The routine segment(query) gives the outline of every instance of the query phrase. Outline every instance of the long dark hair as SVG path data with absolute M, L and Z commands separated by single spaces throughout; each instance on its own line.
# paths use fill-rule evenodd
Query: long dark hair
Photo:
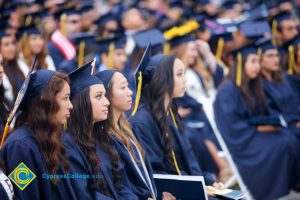
M 182 127 L 182 124 L 178 118 L 177 106 L 173 97 L 174 84 L 173 75 L 173 68 L 174 62 L 176 58 L 175 55 L 166 55 L 160 62 L 155 70 L 151 80 L 149 84 L 145 85 L 142 95 L 142 101 L 149 105 L 150 111 L 156 122 L 157 122 L 161 132 L 163 139 L 161 146 L 164 150 L 165 156 L 173 168 L 176 172 L 174 163 L 173 163 L 171 151 L 173 147 L 173 140 L 170 134 L 167 133 L 168 127 L 167 118 L 168 120 L 168 112 L 170 108 L 176 117 L 175 116 L 176 123 Z M 165 110 L 165 99 L 168 94 L 170 101 L 167 110 Z
M 65 149 L 61 142 L 62 133 L 62 125 L 56 122 L 54 115 L 60 110 L 59 105 L 56 100 L 56 96 L 63 88 L 65 83 L 69 83 L 69 79 L 63 74 L 58 72 L 55 72 L 48 84 L 41 92 L 40 94 L 35 97 L 30 101 L 28 106 L 24 107 L 23 111 L 17 119 L 16 124 L 16 128 L 25 125 L 31 129 L 39 145 L 49 173 L 52 174 L 56 174 L 59 166 L 62 163 L 64 169 L 67 173 L 69 170 L 69 165 L 66 160 L 65 153 Z M 57 184 L 58 179 L 51 179 L 52 184 Z
M 256 105 L 255 96 L 257 100 L 259 107 L 261 113 L 264 114 L 266 113 L 265 102 L 265 94 L 263 88 L 263 81 L 262 76 L 260 73 L 256 79 L 250 80 L 248 79 L 245 73 L 245 64 L 248 57 L 249 56 L 243 56 L 242 59 L 242 82 L 240 87 L 238 88 L 242 91 L 241 92 L 245 99 L 246 103 L 248 107 L 252 113 L 255 109 Z M 237 71 L 237 62 L 235 62 L 232 68 L 231 68 L 229 76 L 231 80 L 235 82 L 236 81 Z
M 8 78 L 13 90 L 14 98 L 15 99 L 18 93 L 19 88 L 24 80 L 25 78 L 24 74 L 21 71 L 17 62 L 17 51 L 12 60 L 5 60 L 3 57 L 3 65 L 4 71 Z M 16 80 L 17 77 L 20 81 L 20 85 L 18 85 L 18 83 Z M 0 44 L 2 43 L 2 39 L 0 37 Z M 8 36 L 11 37 L 13 36 Z M 16 43 L 15 45 L 17 45 Z
M 117 154 L 112 148 L 113 144 L 112 140 L 108 134 L 104 132 L 102 123 L 100 122 L 93 124 L 92 107 L 91 102 L 89 96 L 90 89 L 86 88 L 78 94 L 72 99 L 73 108 L 70 120 L 70 131 L 73 136 L 77 142 L 83 149 L 90 163 L 92 173 L 97 174 L 101 173 L 100 165 L 101 161 L 96 152 L 96 146 L 97 144 L 108 154 L 111 159 L 112 166 L 112 170 L 114 177 L 114 183 L 119 192 L 120 188 L 120 176 L 118 170 L 118 163 L 119 159 Z M 111 196 L 110 192 L 107 187 L 106 182 L 102 179 L 95 179 L 93 184 L 88 187 L 93 188 L 99 188 L 103 194 Z
M 0 85 L 0 121 L 1 119 L 2 123 L 5 123 L 9 115 L 11 108 L 11 106 L 6 98 L 5 99 L 4 92 L 5 92 L 4 89 L 3 85 Z M 2 138 L 3 129 L 4 128 L 0 126 L 0 135 Z

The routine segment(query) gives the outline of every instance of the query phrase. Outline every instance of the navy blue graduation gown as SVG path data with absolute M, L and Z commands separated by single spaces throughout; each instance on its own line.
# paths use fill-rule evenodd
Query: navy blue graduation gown
M 71 173 L 74 173 L 88 175 L 92 175 L 91 171 L 91 167 L 89 162 L 83 150 L 82 149 L 76 142 L 69 132 L 65 132 L 63 136 L 63 143 L 65 146 L 67 159 L 70 165 Z M 112 200 L 112 198 L 104 195 L 100 191 L 96 189 L 92 189 L 90 186 L 94 183 L 92 179 L 81 179 L 77 178 L 79 179 L 72 179 L 71 182 L 75 192 L 78 199 L 83 199 L 87 200 L 91 199 L 100 200 Z M 102 173 L 97 175 L 100 175 L 98 176 L 104 178 L 103 174 Z M 110 190 L 114 190 L 113 186 Z
M 56 69 L 56 70 L 60 70 L 59 68 L 61 63 L 65 60 L 64 56 L 63 55 L 57 46 L 51 41 L 49 41 L 47 45 L 48 52 L 50 56 L 51 56 L 54 62 Z
M 7 174 L 9 174 L 22 162 L 37 176 L 22 192 L 13 182 L 15 198 L 17 199 L 24 200 L 40 199 L 43 200 L 52 200 L 57 199 L 66 200 L 70 199 L 71 200 L 77 199 L 74 191 L 71 184 L 70 179 L 60 179 L 55 187 L 49 180 L 43 178 L 43 174 L 49 174 L 47 170 L 46 164 L 38 144 L 32 133 L 30 129 L 24 126 L 17 129 L 11 133 L 5 142 L 3 147 L 0 153 L 0 157 L 5 161 L 5 165 Z M 60 166 L 56 174 L 65 174 Z
M 133 192 L 137 195 L 139 199 L 144 200 L 142 199 L 147 200 L 148 198 L 152 198 L 152 195 L 151 190 L 149 184 L 144 182 L 142 178 L 141 178 L 132 161 L 128 151 L 127 150 L 120 140 L 115 137 L 113 138 L 114 140 L 116 145 L 116 149 L 125 165 L 124 166 L 130 182 L 132 185 Z M 149 174 L 150 180 L 152 184 L 154 190 L 156 190 L 155 188 L 155 184 L 153 178 L 153 171 L 150 163 L 146 157 L 145 160 L 145 164 Z M 140 161 L 137 165 L 139 168 L 142 174 L 145 181 L 147 181 L 147 178 L 141 163 Z M 139 160 L 139 156 L 136 148 L 133 144 L 131 145 L 134 151 L 135 155 L 135 159 Z
M 296 76 L 298 75 L 287 75 L 286 78 L 293 90 L 293 92 L 296 98 L 295 97 L 296 104 L 296 108 L 298 113 L 300 113 L 300 75 Z
M 154 173 L 167 174 L 177 174 L 177 173 L 166 159 L 165 157 L 164 148 L 162 148 L 163 140 L 160 130 L 158 125 L 152 116 L 146 104 L 141 104 L 137 112 L 130 120 L 134 132 L 140 140 L 141 143 L 146 152 L 146 156 L 149 160 L 153 169 Z M 180 170 L 183 175 L 195 175 L 204 176 L 206 184 L 209 185 L 215 181 L 209 173 L 204 173 L 199 166 L 194 154 L 190 143 L 189 142 L 187 135 L 181 132 L 173 125 L 172 121 L 169 116 L 168 123 L 168 132 L 171 136 L 173 141 L 173 147 L 176 157 L 177 162 Z
M 118 166 L 118 170 L 121 176 L 121 184 L 120 193 L 118 194 L 115 188 L 113 194 L 115 200 L 129 200 L 127 199 L 134 200 L 138 200 L 139 198 L 133 193 L 132 188 L 125 170 L 123 161 L 119 160 Z M 112 164 L 109 156 L 98 144 L 96 147 L 96 151 L 97 155 L 101 158 L 101 166 L 102 172 L 110 188 L 114 187 L 113 183 L 114 177 L 112 173 Z M 114 145 L 113 148 L 116 152 L 115 146 Z
M 217 63 L 217 65 L 215 73 L 213 75 L 214 84 L 215 88 L 217 88 L 223 80 L 224 76 L 224 71 L 222 67 L 221 68 L 220 64 Z
M 215 119 L 218 127 L 224 139 L 244 182 L 248 187 L 255 199 L 262 199 L 266 200 L 281 197 L 289 193 L 291 180 L 296 159 L 295 156 L 295 149 L 296 141 L 294 135 L 287 131 L 281 129 L 276 132 L 261 133 L 256 130 L 256 126 L 250 125 L 249 120 L 260 113 L 253 114 L 248 108 L 240 90 L 231 79 L 221 85 L 214 103 Z
M 195 100 L 186 93 L 182 98 L 176 99 L 177 105 L 182 107 L 191 109 L 191 111 L 184 119 L 183 117 L 183 122 L 185 126 L 185 133 L 187 134 L 197 160 L 198 160 L 199 165 L 203 171 L 207 171 L 217 173 L 218 169 L 215 162 L 213 160 L 210 153 L 207 148 L 204 142 L 207 139 L 212 141 L 218 146 L 219 146 L 217 141 L 214 135 L 211 127 L 205 114 L 203 110 L 202 105 Z

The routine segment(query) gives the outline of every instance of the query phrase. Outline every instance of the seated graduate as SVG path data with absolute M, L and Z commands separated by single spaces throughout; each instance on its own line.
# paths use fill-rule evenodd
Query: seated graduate
M 111 134 L 116 144 L 116 148 L 121 158 L 125 164 L 125 169 L 134 192 L 140 199 L 157 199 L 155 184 L 153 180 L 153 173 L 151 165 L 145 155 L 144 151 L 132 130 L 125 116 L 126 111 L 130 110 L 132 103 L 132 95 L 133 93 L 129 88 L 127 80 L 121 73 L 114 70 L 105 70 L 95 75 L 103 81 L 106 91 L 106 96 L 110 102 L 108 118 L 104 123 L 104 127 L 106 132 Z M 170 194 L 164 193 L 163 199 L 167 199 Z
M 138 89 L 135 106 L 130 121 L 134 132 L 140 140 L 141 143 L 152 166 L 154 173 L 185 175 L 203 175 L 207 185 L 212 185 L 218 188 L 222 188 L 223 184 L 216 182 L 209 173 L 203 173 L 200 168 L 193 152 L 186 134 L 183 133 L 180 120 L 175 103 L 175 98 L 184 96 L 185 88 L 184 67 L 182 62 L 173 55 L 163 55 L 161 54 L 151 57 L 150 48 L 147 48 L 135 75 L 136 80 L 140 80 L 136 84 Z M 141 97 L 142 103 L 139 107 L 139 99 Z
M 295 152 L 296 138 L 286 130 L 280 129 L 280 122 L 273 122 L 271 116 L 267 116 L 262 82 L 260 74 L 261 68 L 259 61 L 258 50 L 255 46 L 250 44 L 239 49 L 234 52 L 236 61 L 227 80 L 222 84 L 218 92 L 214 105 L 215 119 L 218 127 L 230 151 L 234 161 L 238 168 L 243 180 L 251 192 L 255 199 L 275 199 L 283 196 L 289 193 L 291 180 L 294 172 L 292 170 L 295 164 L 296 157 Z
M 91 62 L 88 63 L 68 75 L 71 80 L 71 97 L 74 107 L 71 114 L 70 123 L 68 129 L 63 137 L 63 142 L 66 146 L 66 152 L 67 158 L 70 163 L 70 170 L 74 173 L 89 175 L 91 179 L 73 179 L 72 184 L 78 198 L 83 199 L 139 199 L 132 193 L 126 173 L 123 167 L 123 163 L 119 162 L 119 157 L 114 147 L 114 143 L 109 134 L 104 132 L 102 121 L 107 119 L 109 103 L 105 96 L 105 89 L 100 79 L 95 76 L 91 76 L 92 69 Z
M 0 156 L 5 163 L 5 167 L 7 174 L 14 173 L 14 188 L 15 198 L 20 200 L 31 199 L 41 199 L 45 200 L 60 199 L 76 199 L 69 179 L 60 179 L 54 176 L 49 178 L 44 176 L 64 174 L 69 171 L 69 165 L 65 157 L 65 149 L 60 140 L 63 132 L 63 124 L 66 123 L 72 107 L 69 97 L 70 93 L 69 80 L 65 75 L 61 73 L 43 69 L 44 70 L 38 70 L 34 73 L 29 72 L 16 101 L 15 106 L 8 120 L 10 123 L 18 110 L 22 111 L 18 116 L 15 124 L 15 128 L 6 139 L 0 152 Z M 25 165 L 33 172 L 27 174 L 24 178 L 24 173 L 16 173 L 21 170 L 13 171 L 21 164 Z M 3 142 L 7 132 L 5 131 L 1 142 Z M 8 130 L 8 123 L 5 130 Z

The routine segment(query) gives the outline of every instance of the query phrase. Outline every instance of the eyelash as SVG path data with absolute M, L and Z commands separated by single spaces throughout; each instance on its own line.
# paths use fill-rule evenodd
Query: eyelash
M 101 99 L 102 95 L 97 95 L 96 97 L 97 99 Z

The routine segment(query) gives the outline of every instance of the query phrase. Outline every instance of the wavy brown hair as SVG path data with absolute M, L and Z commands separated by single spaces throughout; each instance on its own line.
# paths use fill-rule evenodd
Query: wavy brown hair
M 109 109 L 108 119 L 104 121 L 104 127 L 106 132 L 110 132 L 120 140 L 126 147 L 137 162 L 138 162 L 138 159 L 136 159 L 134 151 L 130 142 L 130 138 L 136 144 L 143 157 L 143 159 L 145 159 L 144 155 L 144 151 L 141 146 L 134 134 L 130 125 L 126 118 L 124 113 L 123 112 L 118 120 L 118 124 L 119 128 L 115 126 L 114 121 L 115 116 L 114 115 L 112 111 L 113 104 L 110 104 Z M 114 83 L 111 78 L 108 89 L 106 92 L 106 96 L 110 103 L 114 95 L 112 95 L 112 88 L 114 84 Z
M 171 135 L 167 133 L 168 129 L 168 112 L 170 108 L 173 111 L 177 125 L 179 125 L 179 128 L 183 128 L 182 124 L 178 117 L 177 106 L 173 97 L 174 82 L 173 77 L 173 67 L 176 56 L 174 55 L 166 55 L 160 62 L 154 72 L 151 80 L 149 84 L 145 85 L 142 95 L 142 101 L 148 105 L 149 105 L 151 115 L 153 116 L 159 127 L 163 140 L 160 147 L 164 150 L 165 157 L 167 161 L 171 166 L 174 173 L 176 173 L 176 169 L 173 160 L 171 150 L 172 150 L 174 141 Z M 170 99 L 167 110 L 165 110 L 165 98 L 167 97 Z
M 118 164 L 119 160 L 118 155 L 112 148 L 113 142 L 109 135 L 104 132 L 102 123 L 100 122 L 93 124 L 92 107 L 90 99 L 90 89 L 86 88 L 75 96 L 72 100 L 73 108 L 71 115 L 70 122 L 70 132 L 75 139 L 77 143 L 81 146 L 90 164 L 92 174 L 101 174 L 101 170 L 100 166 L 101 162 L 101 158 L 96 154 L 96 146 L 99 145 L 108 155 L 111 160 L 112 166 L 112 172 L 114 176 L 114 183 L 119 192 L 120 190 L 120 181 L 121 177 L 118 171 Z M 92 189 L 98 188 L 102 193 L 106 195 L 111 196 L 111 194 L 107 187 L 105 179 L 94 179 L 92 185 L 91 183 L 88 187 Z
M 61 142 L 63 131 L 63 126 L 55 121 L 55 114 L 60 110 L 59 105 L 56 100 L 56 96 L 63 88 L 65 83 L 70 83 L 69 79 L 63 73 L 55 72 L 48 84 L 41 92 L 40 94 L 34 97 L 30 101 L 28 105 L 24 106 L 24 110 L 17 119 L 16 124 L 16 128 L 24 125 L 30 128 L 39 145 L 43 157 L 46 163 L 48 173 L 52 174 L 56 174 L 58 169 L 61 164 L 66 172 L 69 172 L 69 165 L 66 159 L 65 153 L 65 149 Z M 58 181 L 58 179 L 51 179 L 52 184 L 56 184 Z
M 33 53 L 30 48 L 29 44 L 30 36 L 29 36 L 26 34 L 25 33 L 19 42 L 19 48 L 21 51 L 25 61 L 28 66 L 32 66 L 31 65 L 33 62 L 35 56 L 37 56 L 37 61 L 36 70 L 41 69 L 47 69 L 48 66 L 46 62 L 47 50 L 44 42 L 44 46 L 41 52 L 37 55 L 33 54 Z M 41 35 L 39 36 L 41 36 L 44 41 L 46 39 Z

